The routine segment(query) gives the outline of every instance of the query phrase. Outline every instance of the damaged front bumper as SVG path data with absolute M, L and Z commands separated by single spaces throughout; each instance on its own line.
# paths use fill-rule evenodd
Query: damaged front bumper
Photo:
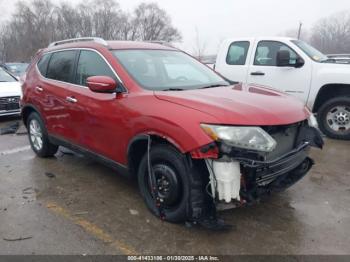
M 241 206 L 246 204 L 258 202 L 262 196 L 274 192 L 283 191 L 294 184 L 306 175 L 314 163 L 312 159 L 308 157 L 308 153 L 310 146 L 322 148 L 323 144 L 323 140 L 318 130 L 304 124 L 298 126 L 294 137 L 285 139 L 293 139 L 293 148 L 287 152 L 275 157 L 271 160 L 267 155 L 263 156 L 261 154 L 235 148 L 229 148 L 225 145 L 217 145 L 220 156 L 216 159 L 205 159 L 209 173 L 210 195 L 215 199 L 217 206 L 227 204 L 233 207 Z

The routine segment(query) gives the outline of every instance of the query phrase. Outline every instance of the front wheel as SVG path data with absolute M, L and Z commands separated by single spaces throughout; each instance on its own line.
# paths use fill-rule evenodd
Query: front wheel
M 171 222 L 184 222 L 188 217 L 188 204 L 190 196 L 190 178 L 186 166 L 186 160 L 184 156 L 174 148 L 168 145 L 155 145 L 151 150 L 150 155 L 152 168 L 156 179 L 157 184 L 158 196 L 163 200 L 161 208 L 164 215 L 164 220 Z M 138 182 L 141 194 L 144 199 L 147 206 L 153 214 L 160 216 L 158 208 L 151 192 L 151 182 L 148 170 L 148 158 L 146 153 L 141 161 L 138 173 Z
M 338 97 L 331 99 L 324 103 L 320 108 L 318 112 L 318 118 L 319 126 L 322 132 L 330 138 L 348 140 L 350 139 L 350 97 Z

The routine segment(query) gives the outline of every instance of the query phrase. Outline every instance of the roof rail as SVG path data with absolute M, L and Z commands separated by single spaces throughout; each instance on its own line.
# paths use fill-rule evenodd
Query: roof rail
M 103 39 L 98 37 L 80 37 L 82 38 L 65 39 L 67 40 L 58 41 L 50 43 L 48 47 L 52 47 L 68 43 L 80 42 L 89 41 L 95 42 L 101 44 L 105 46 L 108 46 L 107 42 Z
M 156 40 L 151 40 L 149 41 L 144 41 L 150 43 L 163 45 L 169 47 L 175 48 L 175 47 L 171 45 L 172 44 L 166 41 Z

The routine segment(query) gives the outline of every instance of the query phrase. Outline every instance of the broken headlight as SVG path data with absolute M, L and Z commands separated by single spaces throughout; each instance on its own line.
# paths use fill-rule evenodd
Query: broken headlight
M 258 127 L 253 127 L 247 126 L 243 127 L 235 126 L 225 126 L 217 125 L 201 124 L 201 127 L 207 135 L 209 135 L 213 140 L 217 141 L 221 141 L 233 147 L 248 149 L 253 150 L 266 152 L 270 152 L 274 150 L 277 144 L 275 140 L 266 132 L 262 128 Z

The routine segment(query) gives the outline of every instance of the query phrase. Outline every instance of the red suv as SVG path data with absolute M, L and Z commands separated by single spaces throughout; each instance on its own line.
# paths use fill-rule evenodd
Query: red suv
M 260 86 L 231 83 L 209 68 L 180 50 L 165 45 L 152 43 L 112 41 L 107 42 L 98 38 L 85 38 L 55 42 L 46 49 L 39 51 L 28 69 L 23 88 L 22 115 L 29 132 L 29 141 L 34 152 L 41 157 L 51 157 L 57 152 L 58 146 L 63 146 L 93 157 L 128 176 L 137 177 L 141 193 L 149 209 L 155 214 L 170 222 L 191 221 L 205 221 L 215 218 L 215 210 L 220 206 L 238 206 L 255 202 L 262 196 L 271 192 L 284 190 L 303 177 L 310 169 L 313 162 L 308 156 L 309 146 L 322 147 L 323 141 L 318 132 L 315 119 L 303 104 L 288 95 Z

